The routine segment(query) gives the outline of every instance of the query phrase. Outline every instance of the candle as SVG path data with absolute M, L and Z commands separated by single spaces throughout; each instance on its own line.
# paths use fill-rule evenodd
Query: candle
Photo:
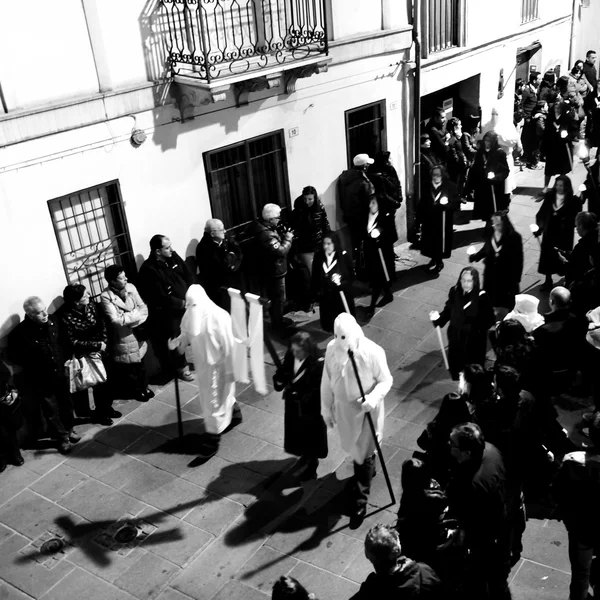
M 567 138 L 568 134 L 566 130 L 562 129 L 560 133 L 560 137 L 564 139 Z
M 536 233 L 539 231 L 539 226 L 536 224 L 530 224 L 530 226 L 529 227 L 531 232 L 535 234 Z
M 494 179 L 495 175 L 494 172 L 489 172 L 487 176 L 489 180 Z
M 431 311 L 429 314 L 430 319 L 431 321 L 435 321 L 439 319 L 440 317 L 440 315 L 438 311 Z
M 377 229 L 373 229 L 370 234 L 370 236 L 374 239 L 378 238 L 380 235 L 380 231 Z
M 584 144 L 585 143 L 581 143 L 578 149 L 577 155 L 583 160 L 589 158 L 589 152 L 587 148 Z
M 448 198 L 446 197 L 442 197 L 440 200 L 440 204 L 443 205 L 447 205 L 448 203 Z
M 469 246 L 467 250 L 467 254 L 470 256 L 475 254 L 476 253 L 476 249 L 475 246 L 471 245 L 472 246 Z
M 578 191 L 581 192 L 585 192 L 587 189 L 586 185 L 587 184 L 583 183 L 579 185 Z

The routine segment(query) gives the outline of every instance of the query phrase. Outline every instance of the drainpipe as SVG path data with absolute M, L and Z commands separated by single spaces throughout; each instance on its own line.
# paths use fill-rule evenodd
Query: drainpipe
M 410 207 L 407 203 L 407 214 L 408 240 L 414 243 L 414 224 L 416 217 L 416 211 L 421 195 L 421 158 L 420 135 L 421 110 L 420 103 L 421 53 L 420 30 L 419 32 L 420 18 L 420 4 L 421 0 L 412 0 L 412 35 L 415 53 L 415 64 L 413 90 L 413 100 L 414 122 L 413 132 L 414 140 L 413 198 Z
M 573 0 L 571 20 L 570 42 L 569 55 L 569 61 L 567 67 L 567 71 L 569 71 L 573 65 L 574 59 L 576 42 L 575 29 L 575 21 L 578 16 L 576 17 L 580 3 L 580 0 Z

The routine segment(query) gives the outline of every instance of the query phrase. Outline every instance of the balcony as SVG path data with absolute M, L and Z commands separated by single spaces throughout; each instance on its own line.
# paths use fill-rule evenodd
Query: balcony
M 247 103 L 248 92 L 284 86 L 287 93 L 293 93 L 297 79 L 327 70 L 329 60 L 324 0 L 161 0 L 167 32 L 169 63 L 176 82 L 205 90 L 213 102 L 224 100 L 228 91 L 233 87 L 237 94 L 238 105 Z
M 464 9 L 462 0 L 423 0 L 422 9 L 423 11 L 421 25 L 423 43 L 422 48 L 422 58 L 427 58 L 431 54 L 457 47 L 461 45 L 463 16 Z

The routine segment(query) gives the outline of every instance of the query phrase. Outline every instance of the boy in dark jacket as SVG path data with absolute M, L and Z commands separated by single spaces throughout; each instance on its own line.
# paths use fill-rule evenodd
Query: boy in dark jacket
M 434 571 L 428 566 L 422 563 L 418 563 L 402 555 L 398 532 L 390 526 L 377 525 L 369 530 L 365 540 L 365 555 L 373 564 L 376 573 L 371 573 L 351 600 L 393 599 L 397 600 L 410 599 L 440 599 L 444 598 L 442 583 Z

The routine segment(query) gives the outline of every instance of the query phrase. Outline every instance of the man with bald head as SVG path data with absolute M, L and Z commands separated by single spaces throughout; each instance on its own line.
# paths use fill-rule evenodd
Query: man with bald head
M 8 360 L 22 368 L 22 373 L 16 377 L 17 388 L 28 391 L 33 399 L 39 403 L 41 411 L 51 428 L 50 434 L 56 439 L 59 451 L 64 454 L 70 451 L 71 444 L 79 441 L 80 437 L 73 431 L 74 417 L 69 391 L 69 384 L 64 368 L 65 359 L 60 343 L 58 323 L 48 312 L 45 303 L 37 296 L 31 296 L 24 301 L 23 308 L 26 316 L 9 335 Z
M 565 287 L 557 286 L 551 291 L 549 299 L 551 311 L 544 316 L 545 324 L 534 330 L 533 335 L 539 350 L 543 368 L 548 375 L 546 382 L 552 395 L 559 394 L 570 386 L 579 367 L 583 346 L 587 329 L 587 320 L 573 314 L 570 309 L 571 301 L 571 292 Z
M 242 252 L 236 241 L 226 235 L 223 222 L 218 219 L 209 219 L 206 223 L 203 236 L 196 249 L 196 261 L 198 266 L 200 282 L 210 299 L 220 307 L 229 312 L 230 308 L 230 299 L 228 293 L 223 288 L 234 287 L 239 289 L 240 285 L 239 278 L 239 270 L 242 260 Z

